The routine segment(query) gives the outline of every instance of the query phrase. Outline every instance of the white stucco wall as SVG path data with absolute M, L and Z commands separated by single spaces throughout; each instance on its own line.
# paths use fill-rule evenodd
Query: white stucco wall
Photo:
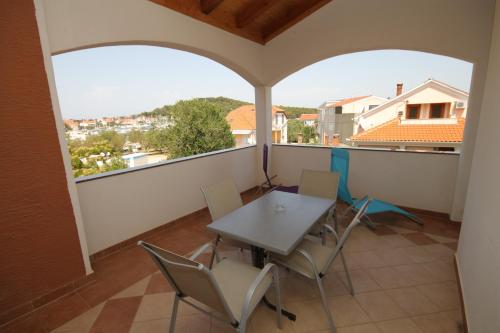
M 475 147 L 468 192 L 458 250 L 458 261 L 469 328 L 469 332 L 495 333 L 500 331 L 500 207 L 499 203 L 500 197 L 500 152 L 498 148 L 500 144 L 500 43 L 500 6 L 496 7 L 495 25 L 489 61 L 484 97 Z
M 256 186 L 256 171 L 255 167 L 256 147 L 239 149 L 213 155 L 131 172 L 127 172 L 108 177 L 77 183 L 78 192 L 87 238 L 89 253 L 92 254 L 118 243 L 200 209 L 206 206 L 201 190 L 201 186 L 211 184 L 229 177 L 233 178 L 240 192 Z
M 349 187 L 352 195 L 356 197 L 367 195 L 399 205 L 439 212 L 449 213 L 451 209 L 454 188 L 459 156 L 454 154 L 417 153 L 350 149 L 350 162 Z M 273 167 L 273 174 L 278 176 L 275 182 L 287 185 L 297 185 L 303 169 L 330 170 L 330 149 L 322 147 L 317 148 L 291 145 L 273 145 L 272 163 Z

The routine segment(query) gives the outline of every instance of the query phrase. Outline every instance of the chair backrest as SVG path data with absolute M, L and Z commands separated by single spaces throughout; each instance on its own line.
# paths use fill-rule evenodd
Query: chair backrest
M 347 204 L 352 205 L 354 201 L 349 191 L 348 186 L 349 162 L 349 151 L 345 149 L 339 148 L 332 148 L 331 153 L 331 162 L 330 169 L 332 172 L 336 172 L 340 174 L 338 193 L 339 198 Z
M 371 201 L 371 199 L 365 197 L 364 199 L 367 199 L 358 211 L 355 216 L 351 222 L 347 227 L 341 236 L 337 243 L 335 248 L 332 252 L 323 271 L 320 273 L 326 274 L 328 271 L 331 265 L 340 252 L 354 227 L 355 227 L 361 223 L 361 219 L 364 215 L 367 208 Z
M 208 186 L 203 186 L 202 190 L 210 212 L 212 220 L 216 220 L 239 208 L 243 205 L 240 194 L 237 189 L 233 179 L 226 179 L 222 181 Z
M 319 197 L 335 200 L 337 199 L 338 186 L 339 182 L 339 174 L 335 172 L 325 171 L 307 170 L 303 170 L 301 176 L 298 192 L 300 194 Z
M 268 173 L 268 146 L 269 145 L 265 144 L 263 146 L 263 171 L 265 175 L 268 186 L 271 188 L 273 187 L 270 179 Z
M 202 264 L 145 242 L 141 241 L 137 244 L 144 248 L 150 255 L 160 270 L 171 285 L 178 295 L 183 297 L 188 296 L 228 316 L 233 323 L 235 320 L 234 316 L 229 308 L 211 271 Z

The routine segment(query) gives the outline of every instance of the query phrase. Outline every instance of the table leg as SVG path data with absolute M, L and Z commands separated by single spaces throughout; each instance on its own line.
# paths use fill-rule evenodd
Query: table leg
M 264 249 L 257 247 L 253 246 L 251 247 L 252 257 L 252 261 L 254 266 L 261 269 L 264 267 L 265 257 L 265 253 Z M 296 319 L 296 315 L 282 308 L 281 313 L 285 316 L 290 320 L 295 321 Z M 276 311 L 276 306 L 268 300 L 266 296 L 264 295 L 263 299 L 264 303 L 268 307 L 273 310 Z

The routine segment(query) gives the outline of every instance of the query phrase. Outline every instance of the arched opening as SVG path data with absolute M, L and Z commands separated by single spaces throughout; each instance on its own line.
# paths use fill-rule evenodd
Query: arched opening
M 273 89 L 273 99 L 275 104 L 286 104 L 303 107 L 288 115 L 288 142 L 293 143 L 419 151 L 460 151 L 467 112 L 468 93 L 470 86 L 473 67 L 471 63 L 454 58 L 416 51 L 398 50 L 378 50 L 352 53 L 334 57 L 314 63 L 290 75 L 275 85 Z
M 233 110 L 240 108 L 253 109 L 253 87 L 239 75 L 218 62 L 196 54 L 178 50 L 154 46 L 123 45 L 92 48 L 63 53 L 52 57 L 60 108 L 65 127 L 66 139 L 71 157 L 74 177 L 78 177 L 143 166 L 168 160 L 253 144 L 255 143 L 255 128 L 238 128 L 255 124 L 255 115 L 231 116 Z

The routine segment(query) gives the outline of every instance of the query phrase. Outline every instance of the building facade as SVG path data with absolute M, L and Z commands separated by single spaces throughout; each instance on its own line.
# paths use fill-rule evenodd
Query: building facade
M 318 126 L 317 130 L 321 143 L 327 145 L 335 145 L 339 143 L 347 143 L 347 138 L 356 133 L 355 117 L 373 109 L 386 102 L 386 98 L 375 96 L 359 96 L 350 98 L 338 100 L 328 101 L 322 104 L 318 109 Z

